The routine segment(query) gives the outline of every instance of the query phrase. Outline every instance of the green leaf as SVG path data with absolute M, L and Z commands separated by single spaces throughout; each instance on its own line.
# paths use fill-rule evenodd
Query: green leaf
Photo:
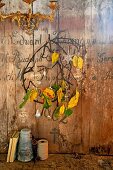
M 64 112 L 65 116 L 67 116 L 67 117 L 71 115 L 73 112 L 71 109 L 66 109 Z
M 50 107 L 48 103 L 47 104 L 47 100 L 45 100 L 43 107 L 43 108 L 48 109 Z
M 25 101 L 29 99 L 31 92 L 31 90 L 27 90 L 27 92 L 24 97 L 23 99 L 25 100 Z
M 65 96 L 63 96 L 61 100 L 61 102 L 65 101 Z
M 55 89 L 53 90 L 58 91 L 60 87 L 60 86 L 56 84 L 55 83 L 52 87 L 52 89 Z
M 31 90 L 27 90 L 27 92 L 24 97 L 22 102 L 20 103 L 19 108 L 21 108 L 25 105 L 29 98 L 31 93 Z
M 26 104 L 27 100 L 25 102 L 25 100 L 21 103 L 20 103 L 19 107 L 20 109 L 23 108 L 24 105 Z
M 48 109 L 50 106 L 51 108 L 51 101 L 47 99 L 45 99 L 44 103 L 43 108 Z
M 60 117 L 59 116 L 59 114 L 60 106 L 58 106 L 54 111 L 54 113 L 53 113 L 56 118 Z
M 49 97 L 43 94 L 42 94 L 41 98 L 43 96 L 45 100 L 51 99 Z

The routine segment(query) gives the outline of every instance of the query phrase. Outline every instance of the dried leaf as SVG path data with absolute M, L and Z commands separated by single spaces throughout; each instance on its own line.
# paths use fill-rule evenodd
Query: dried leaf
M 55 52 L 52 54 L 52 62 L 53 64 L 57 62 L 59 58 L 59 53 Z
M 37 0 L 22 0 L 25 2 L 29 4 L 30 4 L 35 1 Z
M 37 90 L 36 89 L 32 89 L 34 90 L 31 90 L 30 97 L 29 96 L 30 101 L 33 101 L 37 98 L 38 94 Z
M 78 90 L 76 88 L 76 98 L 80 99 L 79 98 L 80 94 Z
M 54 91 L 50 88 L 46 88 L 43 92 L 44 95 L 50 98 L 54 98 L 55 96 L 55 95 Z
M 79 98 L 79 93 L 77 89 L 76 91 L 76 95 L 71 98 L 68 104 L 68 108 L 72 108 L 76 106 L 77 106 Z
M 65 110 L 65 106 L 63 104 L 60 108 L 59 112 L 59 116 L 62 116 L 63 115 Z
M 66 88 L 66 83 L 63 79 L 61 85 L 63 90 L 64 89 Z
M 78 56 L 74 56 L 72 60 L 74 66 L 80 68 L 78 69 L 82 69 L 83 65 L 83 61 L 82 57 Z
M 50 4 L 48 6 L 53 10 L 57 9 L 58 7 L 57 3 L 53 1 L 54 2 L 50 2 Z
M 62 88 L 60 88 L 57 92 L 58 99 L 58 103 L 61 103 L 61 101 L 64 95 L 62 91 Z
M 0 3 L 0 8 L 2 8 L 5 4 L 6 3 Z

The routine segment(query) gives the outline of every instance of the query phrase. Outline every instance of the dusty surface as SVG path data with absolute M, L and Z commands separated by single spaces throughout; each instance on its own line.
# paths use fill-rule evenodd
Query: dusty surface
M 32 161 L 27 163 L 23 163 L 16 160 L 15 162 L 11 163 L 7 163 L 6 160 L 6 155 L 1 154 L 0 157 L 0 170 L 38 170 L 66 170 L 70 169 L 75 170 L 112 170 L 113 168 L 113 156 L 103 156 L 85 155 L 80 155 L 78 156 L 70 154 L 50 154 L 48 160 L 42 161 L 36 161 L 35 163 Z

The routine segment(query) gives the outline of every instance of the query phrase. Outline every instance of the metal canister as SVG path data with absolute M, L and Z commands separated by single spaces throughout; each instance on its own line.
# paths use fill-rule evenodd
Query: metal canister
M 20 133 L 20 136 L 18 148 L 18 160 L 23 162 L 27 162 L 32 160 L 33 158 L 32 142 L 31 135 L 31 130 L 29 129 L 22 129 Z

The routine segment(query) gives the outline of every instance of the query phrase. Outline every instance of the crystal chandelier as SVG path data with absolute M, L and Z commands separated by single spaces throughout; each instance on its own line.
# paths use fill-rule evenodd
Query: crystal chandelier
M 51 9 L 51 13 L 46 15 L 47 14 L 42 14 L 39 12 L 38 12 L 34 14 L 32 12 L 32 3 L 37 0 L 21 0 L 24 2 L 28 4 L 29 6 L 28 13 L 22 13 L 19 11 L 15 12 L 17 13 L 12 13 L 8 14 L 0 13 L 0 21 L 3 21 L 7 19 L 11 19 L 12 23 L 14 21 L 16 21 L 18 26 L 23 30 L 24 30 L 29 34 L 31 34 L 34 30 L 38 29 L 40 22 L 47 21 L 45 20 L 52 21 L 54 20 L 55 10 L 57 9 L 58 5 L 57 6 L 57 1 L 50 1 L 50 4 L 47 6 Z M 2 8 L 5 4 L 6 3 L 2 3 L 2 0 L 0 0 L 0 8 Z

